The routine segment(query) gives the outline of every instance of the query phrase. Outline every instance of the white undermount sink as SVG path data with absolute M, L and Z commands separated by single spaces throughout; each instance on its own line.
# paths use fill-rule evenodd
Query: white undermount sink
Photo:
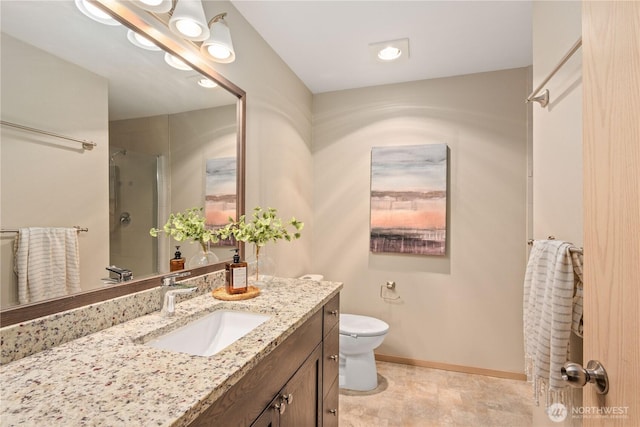
M 247 334 L 268 320 L 271 316 L 247 312 L 227 310 L 218 310 L 191 322 L 186 325 L 165 334 L 146 343 L 146 345 L 161 349 L 201 356 L 210 356 L 219 352 Z

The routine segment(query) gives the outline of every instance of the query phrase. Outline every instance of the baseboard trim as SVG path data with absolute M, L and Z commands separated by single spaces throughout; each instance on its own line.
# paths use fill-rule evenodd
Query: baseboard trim
M 438 362 L 434 362 L 402 357 L 380 354 L 375 354 L 375 359 L 381 361 L 409 365 L 444 370 L 464 373 L 481 375 L 514 380 L 526 381 L 526 375 L 521 373 L 510 372 L 474 367 L 464 366 Z

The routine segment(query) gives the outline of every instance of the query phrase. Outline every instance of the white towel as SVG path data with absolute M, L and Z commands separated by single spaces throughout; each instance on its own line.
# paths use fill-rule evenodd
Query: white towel
M 31 303 L 67 295 L 81 290 L 80 285 L 79 248 L 77 230 L 73 228 L 50 228 L 32 227 L 30 228 L 20 228 L 15 246 L 14 268 L 18 278 L 18 294 L 20 303 Z
M 573 301 L 573 307 L 572 330 L 578 337 L 583 337 L 583 256 L 581 252 L 572 251 L 571 253 L 576 282 L 576 286 Z
M 534 382 L 534 400 L 538 406 L 540 393 L 546 393 L 546 407 L 556 403 L 561 403 L 570 408 L 570 395 L 566 383 L 562 379 L 560 370 L 567 360 L 569 340 L 571 332 L 573 299 L 575 282 L 569 243 L 555 240 L 536 240 L 533 245 L 526 270 L 524 284 L 524 327 L 526 372 L 528 380 Z

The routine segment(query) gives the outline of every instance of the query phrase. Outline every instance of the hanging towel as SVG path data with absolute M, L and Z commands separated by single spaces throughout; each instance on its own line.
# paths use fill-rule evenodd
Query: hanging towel
M 583 337 L 583 256 L 581 252 L 572 251 L 571 253 L 573 268 L 575 275 L 575 292 L 573 301 L 572 331 L 580 337 Z
M 14 269 L 18 277 L 18 294 L 20 303 L 31 303 L 62 296 L 80 291 L 79 248 L 77 230 L 73 228 L 53 228 L 32 227 L 28 228 L 20 228 L 15 243 Z
M 556 240 L 536 240 L 533 245 L 527 266 L 524 283 L 524 308 L 525 369 L 527 379 L 534 383 L 534 398 L 536 405 L 539 405 L 539 395 L 545 393 L 547 408 L 555 403 L 562 403 L 570 409 L 570 394 L 566 383 L 562 379 L 560 370 L 568 358 L 568 348 L 572 322 L 572 311 L 574 291 L 574 274 L 570 252 L 571 244 Z

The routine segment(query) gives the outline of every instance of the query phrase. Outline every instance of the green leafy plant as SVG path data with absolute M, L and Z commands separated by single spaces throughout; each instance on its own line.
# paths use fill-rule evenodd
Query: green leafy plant
M 206 243 L 211 242 L 215 243 L 219 241 L 218 233 L 216 231 L 207 229 L 205 225 L 205 218 L 202 214 L 203 208 L 191 208 L 179 213 L 171 213 L 168 220 L 162 229 L 151 228 L 150 232 L 150 236 L 157 237 L 159 233 L 163 232 L 177 241 L 192 240 L 199 243 L 206 253 Z
M 264 211 L 260 206 L 253 209 L 253 215 L 250 221 L 243 214 L 236 222 L 230 217 L 227 225 L 216 232 L 219 239 L 226 239 L 232 236 L 237 240 L 247 243 L 252 243 L 255 245 L 256 263 L 259 259 L 260 248 L 270 241 L 276 242 L 282 239 L 289 241 L 300 238 L 304 223 L 293 218 L 286 222 L 277 217 L 277 210 L 273 208 L 268 208 Z M 258 278 L 258 268 L 256 268 L 256 278 Z

